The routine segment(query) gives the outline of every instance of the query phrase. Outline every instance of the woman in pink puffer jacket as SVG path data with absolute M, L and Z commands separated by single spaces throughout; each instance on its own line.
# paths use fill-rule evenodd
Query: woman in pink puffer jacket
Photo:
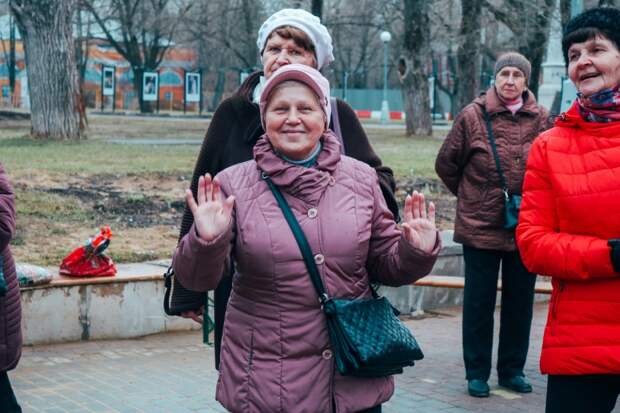
M 200 179 L 196 201 L 188 190 L 187 201 L 194 216 L 194 226 L 178 245 L 173 262 L 175 273 L 185 287 L 198 291 L 214 289 L 218 283 L 231 248 L 236 264 L 232 293 L 227 310 L 216 399 L 231 412 L 381 412 L 381 404 L 391 398 L 394 388 L 392 377 L 373 378 L 343 377 L 335 369 L 325 319 L 298 246 L 277 202 L 261 174 L 266 173 L 283 193 L 308 240 L 329 296 L 354 299 L 371 296 L 370 282 L 396 286 L 410 283 L 430 272 L 440 249 L 440 239 L 436 230 L 434 205 L 430 203 L 427 211 L 423 195 L 414 192 L 405 202 L 403 230 L 398 228 L 384 201 L 376 173 L 371 167 L 341 154 L 338 138 L 325 127 L 330 115 L 328 82 L 318 71 L 307 66 L 292 64 L 278 69 L 267 82 L 261 96 L 261 116 L 266 133 L 254 147 L 254 160 L 225 169 L 213 181 L 208 174 Z
M 21 409 L 17 402 L 9 380 L 7 372 L 15 368 L 20 358 L 22 345 L 21 324 L 21 313 L 20 292 L 13 258 L 9 247 L 9 243 L 14 235 L 16 226 L 15 217 L 14 194 L 2 164 L 0 164 L 0 303 L 0 413 L 20 413 Z

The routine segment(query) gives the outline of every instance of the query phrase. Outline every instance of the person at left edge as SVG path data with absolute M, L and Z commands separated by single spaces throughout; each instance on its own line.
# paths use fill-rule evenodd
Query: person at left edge
M 15 232 L 16 225 L 15 218 L 14 194 L 2 164 L 0 164 L 0 277 L 3 281 L 2 292 L 0 296 L 0 413 L 18 413 L 22 411 L 16 399 L 8 377 L 8 372 L 16 367 L 21 357 L 22 340 L 21 327 L 21 306 L 19 286 L 14 263 L 9 244 Z

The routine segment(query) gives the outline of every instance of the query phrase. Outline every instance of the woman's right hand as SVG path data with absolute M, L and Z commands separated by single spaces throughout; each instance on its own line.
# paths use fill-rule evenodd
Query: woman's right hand
M 197 323 L 201 325 L 203 324 L 204 306 L 201 306 L 199 309 L 195 310 L 189 310 L 181 313 L 181 317 L 191 319 Z
M 227 199 L 222 200 L 222 196 L 217 178 L 213 179 L 209 173 L 199 178 L 197 193 L 197 202 L 194 198 L 190 189 L 186 190 L 186 201 L 194 217 L 194 224 L 197 232 L 201 239 L 207 241 L 211 241 L 224 233 L 229 227 L 232 215 L 232 211 L 234 204 L 234 198 L 231 194 Z

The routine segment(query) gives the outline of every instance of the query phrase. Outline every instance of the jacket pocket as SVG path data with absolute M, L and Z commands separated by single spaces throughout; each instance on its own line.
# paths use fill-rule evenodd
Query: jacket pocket
M 252 382 L 253 358 L 254 356 L 254 327 L 250 331 L 249 349 L 248 350 L 247 362 L 245 368 L 245 374 L 246 376 L 244 386 L 244 391 L 239 393 L 246 394 L 245 404 L 244 402 L 245 407 L 243 411 L 251 411 L 250 407 L 251 391 L 254 384 Z
M 250 333 L 250 339 L 248 357 L 246 371 L 248 375 L 248 381 L 252 370 L 253 361 L 254 353 L 254 329 L 252 329 Z
M 555 329 L 558 322 L 557 317 L 557 313 L 560 300 L 562 293 L 564 289 L 564 281 L 558 281 L 558 289 L 556 293 L 552 295 L 551 308 L 551 315 L 552 323 L 550 332 L 553 336 L 555 333 Z

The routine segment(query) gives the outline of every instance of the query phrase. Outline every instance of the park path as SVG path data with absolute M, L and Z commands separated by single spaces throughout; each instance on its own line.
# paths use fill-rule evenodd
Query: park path
M 202 344 L 200 332 L 155 335 L 139 339 L 85 342 L 26 347 L 18 367 L 10 376 L 25 413 L 34 412 L 56 413 L 63 412 L 134 412 L 159 413 L 225 412 L 213 398 L 218 373 L 213 369 L 213 349 Z M 425 318 L 407 321 L 407 325 L 413 330 L 425 353 L 425 359 L 398 377 L 395 395 L 384 407 L 384 413 L 454 413 L 483 412 L 494 413 L 543 412 L 546 378 L 539 373 L 538 363 L 547 305 L 543 303 L 535 305 L 530 351 L 525 370 L 534 387 L 534 393 L 521 395 L 496 387 L 497 379 L 494 373 L 489 382 L 492 389 L 491 397 L 484 399 L 470 398 L 466 393 L 461 348 L 461 308 L 449 309 Z M 620 413 L 620 407 L 614 411 Z

